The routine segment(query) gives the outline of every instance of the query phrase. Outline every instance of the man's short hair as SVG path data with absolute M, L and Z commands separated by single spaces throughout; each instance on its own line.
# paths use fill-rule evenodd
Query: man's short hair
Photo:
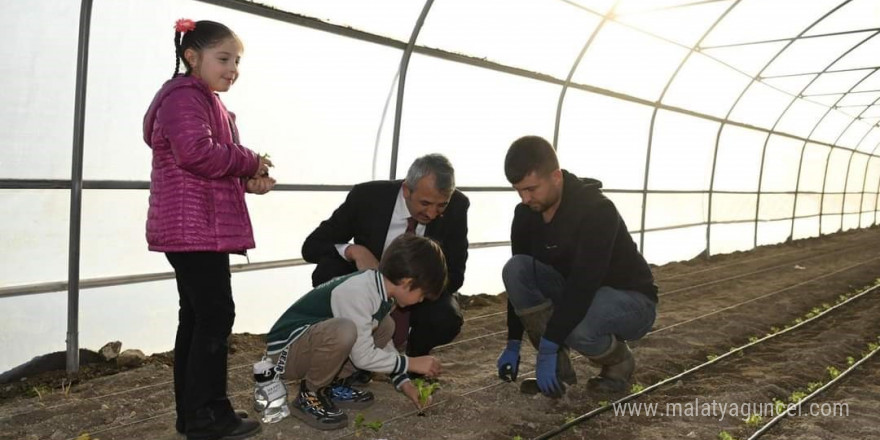
M 531 173 L 534 172 L 540 176 L 545 176 L 559 168 L 559 163 L 555 151 L 549 142 L 538 136 L 524 136 L 513 142 L 508 151 L 505 159 L 504 168 L 507 180 L 512 184 L 519 182 Z
M 394 239 L 383 253 L 378 269 L 386 278 L 397 286 L 403 278 L 412 278 L 411 289 L 421 288 L 426 300 L 434 300 L 440 297 L 447 283 L 447 271 L 446 260 L 440 245 L 431 239 L 411 234 L 403 234 Z
M 426 176 L 433 174 L 435 177 L 435 189 L 442 193 L 451 193 L 455 188 L 454 170 L 450 162 L 444 155 L 434 153 L 426 155 L 418 158 L 412 163 L 408 171 L 404 182 L 411 191 L 415 190 L 417 183 Z

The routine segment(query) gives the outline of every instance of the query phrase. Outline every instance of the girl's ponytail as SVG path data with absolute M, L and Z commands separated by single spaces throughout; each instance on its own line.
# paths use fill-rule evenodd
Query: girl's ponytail
M 179 73 L 180 59 L 181 56 L 180 51 L 180 42 L 182 34 L 179 32 L 175 31 L 174 41 L 175 47 L 175 69 L 172 78 L 176 77 Z
M 175 26 L 174 45 L 175 43 L 175 70 L 172 78 L 176 77 L 179 73 L 180 60 L 183 58 L 182 41 L 184 33 L 193 31 L 196 27 L 196 23 L 189 19 L 185 19 L 181 18 L 176 21 Z

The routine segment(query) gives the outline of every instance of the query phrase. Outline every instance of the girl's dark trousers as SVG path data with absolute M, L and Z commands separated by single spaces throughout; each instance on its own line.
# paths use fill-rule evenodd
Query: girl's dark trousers
M 228 338 L 231 332 L 235 316 L 235 306 L 232 296 L 228 253 L 208 252 L 167 252 L 166 257 L 175 270 L 179 297 L 179 321 L 174 350 L 174 389 L 179 428 L 184 428 L 188 438 L 212 438 L 215 433 L 229 432 L 239 423 L 227 395 L 227 372 Z

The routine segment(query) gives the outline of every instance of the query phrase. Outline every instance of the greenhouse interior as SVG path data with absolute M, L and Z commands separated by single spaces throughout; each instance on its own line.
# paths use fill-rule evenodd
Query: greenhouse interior
M 266 336 L 281 313 L 312 289 L 315 264 L 304 259 L 303 244 L 361 182 L 403 180 L 416 159 L 438 152 L 454 167 L 454 188 L 466 197 L 466 270 L 455 297 L 464 319 L 459 335 L 430 352 L 444 365 L 432 403 L 418 408 L 377 374 L 369 386 L 378 402 L 367 410 L 347 412 L 349 423 L 339 430 L 317 430 L 295 417 L 263 425 L 256 438 L 759 438 L 875 438 L 880 436 L 880 362 L 871 359 L 880 343 L 877 248 L 880 171 L 880 3 L 876 0 L 19 0 L 0 0 L 0 32 L 5 38 L 0 178 L 5 250 L 0 269 L 1 371 L 0 438 L 55 439 L 177 438 L 172 370 L 180 300 L 174 269 L 164 253 L 148 249 L 147 229 L 155 151 L 144 140 L 145 115 L 158 89 L 175 74 L 175 24 L 180 18 L 217 21 L 231 28 L 242 50 L 234 87 L 217 95 L 232 113 L 235 143 L 271 161 L 272 191 L 244 195 L 256 247 L 228 257 L 235 308 L 228 362 L 228 399 L 255 419 L 253 365 L 265 354 Z M 524 136 L 540 136 L 554 148 L 561 168 L 580 178 L 598 179 L 637 249 L 652 270 L 659 298 L 652 332 L 629 344 L 637 364 L 630 389 L 600 396 L 587 385 L 602 365 L 572 347 L 571 362 L 578 378 L 561 399 L 523 395 L 518 384 L 535 371 L 538 347 L 523 341 L 517 384 L 502 381 L 496 366 L 509 332 L 503 270 L 511 257 L 511 226 L 522 195 L 504 173 L 510 145 Z M 623 414 L 623 405 L 696 405 L 696 401 L 730 403 L 727 412 L 679 417 Z M 847 417 L 789 417 L 742 410 L 754 402 L 777 402 L 807 412 L 810 405 L 848 405 Z M 86 356 L 114 340 L 146 356 L 136 368 Z M 53 367 L 10 375 L 50 360 Z M 286 384 L 293 400 L 298 380 Z

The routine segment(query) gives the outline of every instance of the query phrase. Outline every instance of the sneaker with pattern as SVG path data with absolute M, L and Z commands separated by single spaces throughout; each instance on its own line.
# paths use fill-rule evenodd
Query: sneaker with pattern
M 323 387 L 315 391 L 308 390 L 304 379 L 300 385 L 300 389 L 292 403 L 292 413 L 311 427 L 322 430 L 330 430 L 343 428 L 347 426 L 349 417 L 336 407 L 330 397 L 330 387 Z
M 360 390 L 351 386 L 351 381 L 336 378 L 331 384 L 329 388 L 330 396 L 334 404 L 341 408 L 358 409 L 366 408 L 372 405 L 375 400 L 373 393 L 368 391 Z

